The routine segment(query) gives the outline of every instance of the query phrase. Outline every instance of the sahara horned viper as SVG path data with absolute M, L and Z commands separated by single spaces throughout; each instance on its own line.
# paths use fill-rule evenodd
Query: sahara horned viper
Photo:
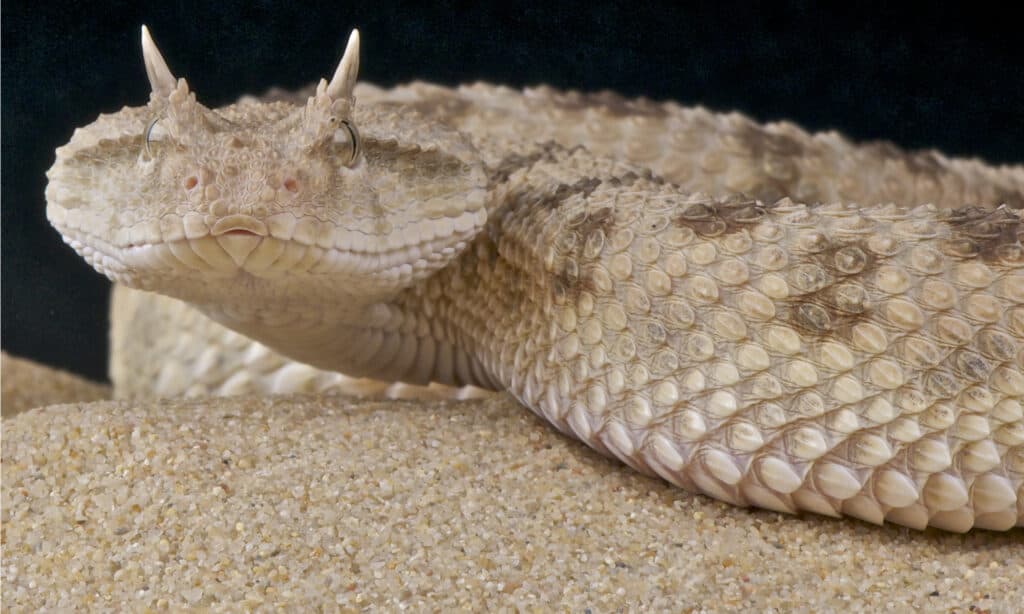
M 360 37 L 354 31 L 335 74 L 302 96 L 277 96 L 208 109 L 171 72 L 144 27 L 143 56 L 152 91 L 148 104 L 101 116 L 58 149 L 46 192 L 48 218 L 80 256 L 116 283 L 112 376 L 121 395 L 323 390 L 348 377 L 505 390 L 562 431 L 643 472 L 731 503 L 963 532 L 975 527 L 1002 530 L 1024 525 L 1024 228 L 1024 166 L 999 167 L 881 144 L 852 144 L 836 133 L 809 134 L 787 122 L 758 125 L 744 116 L 615 96 L 476 84 L 455 89 L 419 83 L 387 90 L 356 84 Z

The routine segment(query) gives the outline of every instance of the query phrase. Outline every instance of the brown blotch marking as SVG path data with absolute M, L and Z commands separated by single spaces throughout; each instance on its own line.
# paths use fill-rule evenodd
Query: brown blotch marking
M 878 140 L 864 143 L 861 147 L 870 153 L 870 157 L 879 159 L 885 162 L 893 162 L 902 163 L 908 172 L 915 178 L 922 175 L 932 177 L 937 184 L 941 185 L 940 177 L 948 172 L 947 166 L 943 163 L 934 150 L 917 150 L 907 151 L 889 141 Z
M 938 399 L 948 399 L 953 398 L 961 393 L 961 387 L 955 378 L 950 376 L 945 368 L 940 366 L 936 368 L 930 369 L 922 374 L 921 381 L 923 381 L 925 390 L 928 395 Z
M 925 176 L 930 177 L 937 185 L 941 186 L 943 176 L 953 172 L 941 159 L 937 152 L 930 150 L 921 150 L 905 151 L 889 141 L 872 141 L 861 146 L 873 157 L 885 162 L 893 162 L 902 164 L 911 177 L 911 182 L 905 187 L 913 193 L 916 178 Z M 1013 209 L 1024 208 L 1024 194 L 1020 190 L 1006 189 L 1001 186 L 991 186 L 995 193 L 994 202 L 982 203 L 993 207 L 1004 204 Z M 970 207 L 956 209 L 956 211 L 962 211 Z
M 733 233 L 752 226 L 760 222 L 770 208 L 757 201 L 740 196 L 723 201 L 718 201 L 711 199 L 680 204 L 673 218 L 674 223 L 678 226 L 692 229 L 697 234 L 707 237 L 716 237 Z
M 580 193 L 584 199 L 589 197 L 592 192 L 603 182 L 599 179 L 595 178 L 584 178 L 578 180 L 572 184 L 561 183 L 556 187 L 554 191 L 548 194 L 541 199 L 538 204 L 546 208 L 553 209 L 557 208 L 569 199 Z M 573 226 L 577 225 L 583 221 L 574 219 L 574 222 L 569 222 Z M 582 213 L 578 215 L 586 215 Z
M 801 157 L 805 151 L 805 146 L 801 139 L 768 131 L 764 126 L 748 121 L 733 132 L 733 137 L 741 142 L 748 151 L 750 156 L 759 159 L 763 159 L 768 152 L 782 157 Z
M 555 196 L 563 201 L 568 198 L 576 194 L 582 194 L 583 198 L 587 198 L 602 182 L 599 178 L 589 177 L 580 179 L 571 185 L 562 183 L 558 187 L 555 192 Z
M 489 177 L 491 184 L 505 183 L 513 174 L 522 169 L 531 167 L 541 160 L 551 163 L 558 162 L 554 151 L 571 152 L 553 141 L 549 141 L 540 145 L 538 149 L 526 154 L 513 153 L 500 160 L 496 166 L 490 170 Z
M 1007 361 L 1012 359 L 1016 352 L 1016 346 L 1012 339 L 1001 333 L 988 329 L 980 332 L 977 338 L 977 345 L 981 349 L 982 353 L 997 361 Z
M 610 186 L 617 187 L 632 187 L 637 181 L 642 180 L 646 181 L 658 186 L 666 185 L 667 181 L 660 176 L 655 174 L 650 169 L 645 169 L 639 173 L 631 171 L 619 176 L 612 178 L 606 181 Z
M 594 233 L 600 231 L 606 232 L 613 227 L 615 222 L 614 209 L 607 205 L 593 210 L 580 212 L 569 221 L 567 231 L 577 233 L 577 239 L 570 250 L 561 255 L 561 265 L 555 274 L 553 283 L 556 294 L 577 298 L 582 290 L 594 290 L 591 272 L 595 262 L 581 268 L 582 252 L 589 237 Z M 540 202 L 541 206 L 557 207 L 567 199 L 579 194 L 585 199 L 603 182 L 595 178 L 583 178 L 572 184 L 560 184 L 551 197 Z
M 971 206 L 948 210 L 941 219 L 947 223 L 951 230 L 951 236 L 941 243 L 941 251 L 951 256 L 964 259 L 978 258 L 985 262 L 1019 261 L 1022 249 L 1021 240 L 1024 235 L 1024 223 L 1020 217 L 1008 208 L 986 209 Z
M 998 186 L 995 187 L 996 199 L 994 204 L 998 205 L 1003 204 L 1014 210 L 1024 209 L 1024 192 L 1008 189 Z
M 593 264 L 581 267 L 580 261 L 575 254 L 579 248 L 573 248 L 571 253 L 564 256 L 557 271 L 552 277 L 552 286 L 555 296 L 573 301 L 577 301 L 582 291 L 595 291 L 592 275 L 590 273 Z
M 815 253 L 804 254 L 793 266 L 804 264 L 814 264 L 826 275 L 827 283 L 818 288 L 799 295 L 791 295 L 783 301 L 784 306 L 779 315 L 783 319 L 806 335 L 829 338 L 842 338 L 849 341 L 852 327 L 870 316 L 872 308 L 864 282 L 884 259 L 870 251 L 864 242 L 831 240 L 824 249 Z M 856 247 L 865 258 L 858 262 L 856 272 L 842 269 L 836 264 L 837 254 L 840 258 L 851 251 L 843 249 Z
M 554 277 L 554 287 L 556 292 L 576 299 L 581 291 L 595 291 L 592 272 L 600 259 L 582 264 L 582 251 L 589 238 L 596 232 L 603 232 L 607 235 L 615 226 L 615 211 L 613 206 L 603 206 L 592 210 L 582 211 L 572 218 L 567 225 L 572 231 L 577 233 L 577 240 L 571 250 L 563 256 L 563 266 Z M 631 186 L 638 181 L 647 181 L 660 185 L 665 183 L 664 179 L 648 171 L 638 173 L 631 171 L 621 176 L 603 181 L 596 178 L 583 178 L 572 184 L 560 184 L 551 196 L 543 200 L 540 205 L 555 208 L 577 194 L 581 194 L 583 198 L 588 198 L 602 183 L 614 188 Z
M 600 230 L 606 232 L 613 226 L 614 220 L 614 208 L 607 206 L 594 210 L 580 213 L 569 223 L 577 230 L 584 245 L 591 235 Z
M 904 152 L 893 146 L 895 151 L 894 155 L 900 155 L 906 167 L 912 174 L 919 175 L 928 175 L 936 179 L 936 183 L 940 183 L 938 177 L 946 171 L 945 167 L 933 151 L 918 151 Z M 894 150 L 887 150 L 891 152 Z
M 751 122 L 743 125 L 736 129 L 732 136 L 741 142 L 751 159 L 756 161 L 755 166 L 760 169 L 764 169 L 764 163 L 769 154 L 779 158 L 796 159 L 805 155 L 805 145 L 801 139 L 770 132 L 763 127 Z M 748 189 L 749 195 L 765 202 L 774 202 L 783 197 L 795 197 L 794 190 L 800 179 L 799 175 L 795 176 L 792 181 L 788 182 L 772 177 L 762 170 L 758 172 L 756 184 Z M 817 200 L 809 195 L 803 194 L 802 200 Z
M 430 180 L 442 183 L 447 182 L 450 175 L 463 174 L 468 171 L 469 165 L 458 157 L 442 150 L 428 149 L 424 150 L 413 144 L 391 141 L 383 141 L 367 137 L 363 142 L 364 146 L 364 156 L 369 164 L 384 167 L 400 176 L 400 181 L 423 181 Z
M 398 164 L 412 168 L 419 172 L 425 169 L 436 168 L 443 172 L 449 171 L 455 168 L 466 168 L 467 164 L 455 155 L 436 149 L 422 149 L 416 144 L 391 140 L 381 140 L 370 137 L 363 137 L 362 141 L 366 157 L 381 164 L 394 165 Z

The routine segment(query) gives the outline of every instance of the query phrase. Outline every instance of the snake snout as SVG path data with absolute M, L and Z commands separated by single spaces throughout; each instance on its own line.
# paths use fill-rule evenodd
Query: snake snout
M 210 228 L 210 233 L 217 241 L 220 246 L 239 267 L 243 266 L 249 256 L 269 233 L 265 223 L 249 215 L 235 214 L 223 217 Z
M 269 233 L 266 224 L 252 216 L 239 214 L 232 214 L 224 217 L 217 221 L 210 230 L 211 235 L 215 237 L 228 234 L 234 235 L 267 237 Z

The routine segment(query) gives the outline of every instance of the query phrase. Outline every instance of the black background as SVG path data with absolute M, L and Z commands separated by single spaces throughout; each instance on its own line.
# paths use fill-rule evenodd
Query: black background
M 105 374 L 108 283 L 77 258 L 45 221 L 43 191 L 54 148 L 67 141 L 74 127 L 91 122 L 98 113 L 144 103 L 149 93 L 139 48 L 139 25 L 147 23 L 175 75 L 185 76 L 204 104 L 218 105 L 274 85 L 296 88 L 333 71 L 351 26 L 362 31 L 361 79 L 388 85 L 416 78 L 449 84 L 485 80 L 520 86 L 545 82 L 562 88 L 605 89 L 747 113 L 760 120 L 790 118 L 812 130 L 837 129 L 856 139 L 888 139 L 908 148 L 935 147 L 952 154 L 980 156 L 994 162 L 1024 161 L 1024 42 L 1018 17 L 981 6 L 917 8 L 848 3 L 845 9 L 824 10 L 809 2 L 776 3 L 761 8 L 725 3 L 679 7 L 642 2 L 620 3 L 489 5 L 384 2 L 164 2 L 148 5 L 138 2 L 3 3 L 2 33 L 2 346 L 9 351 L 101 379 Z

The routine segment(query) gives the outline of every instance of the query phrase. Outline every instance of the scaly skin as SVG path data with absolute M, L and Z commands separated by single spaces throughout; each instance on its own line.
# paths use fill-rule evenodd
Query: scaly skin
M 68 241 L 99 270 L 123 285 L 159 292 L 190 304 L 120 289 L 116 295 L 112 373 L 123 394 L 220 393 L 332 388 L 345 376 L 504 389 L 564 432 L 646 473 L 735 504 L 964 531 L 976 527 L 1001 530 L 1024 525 L 1024 246 L 1018 208 L 1024 205 L 1024 169 L 849 143 L 836 135 L 809 135 L 786 123 L 760 127 L 745 118 L 642 101 L 480 85 L 454 90 L 419 84 L 387 91 L 354 85 L 359 40 L 354 36 L 334 78 L 297 103 L 245 101 L 214 113 L 198 105 L 183 81 L 175 81 L 145 32 L 144 55 L 154 93 L 148 106 L 106 116 L 74 135 L 49 173 L 48 216 Z M 900 203 L 803 205 L 795 199 Z M 143 348 L 164 350 L 143 361 Z

